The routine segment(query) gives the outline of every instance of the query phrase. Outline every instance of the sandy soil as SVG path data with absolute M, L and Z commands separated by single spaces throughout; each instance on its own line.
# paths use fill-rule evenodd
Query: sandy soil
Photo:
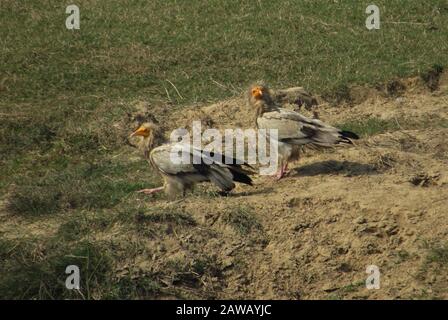
M 414 130 L 400 130 L 390 133 L 379 134 L 359 141 L 352 147 L 321 151 L 307 151 L 285 179 L 278 182 L 268 177 L 256 177 L 254 187 L 238 187 L 233 196 L 222 198 L 210 198 L 192 195 L 175 204 L 161 200 L 158 205 L 173 206 L 193 215 L 200 223 L 196 228 L 183 230 L 177 239 L 170 238 L 164 252 L 157 259 L 170 259 L 181 256 L 191 257 L 199 252 L 216 258 L 220 269 L 217 276 L 204 278 L 203 285 L 213 297 L 224 298 L 287 299 L 344 298 L 379 299 L 412 298 L 448 298 L 448 275 L 437 267 L 431 267 L 427 260 L 428 251 L 431 245 L 443 245 L 448 237 L 448 225 L 446 216 L 448 208 L 448 128 L 431 127 L 431 118 L 448 119 L 448 84 L 446 73 L 441 79 L 439 91 L 431 92 L 424 88 L 417 78 L 406 80 L 406 91 L 393 98 L 375 89 L 352 88 L 355 102 L 350 105 L 334 107 L 322 102 L 318 109 L 320 118 L 331 123 L 341 123 L 348 120 L 375 117 L 413 122 L 429 121 L 427 126 Z M 162 123 L 187 127 L 191 120 L 202 119 L 204 124 L 221 128 L 238 126 L 243 128 L 252 126 L 253 114 L 243 97 L 201 108 L 193 108 L 169 115 L 155 111 Z M 260 223 L 259 227 L 243 236 L 230 227 L 223 217 L 229 211 L 250 208 Z M 381 289 L 368 291 L 365 286 L 367 265 L 377 265 L 381 273 Z

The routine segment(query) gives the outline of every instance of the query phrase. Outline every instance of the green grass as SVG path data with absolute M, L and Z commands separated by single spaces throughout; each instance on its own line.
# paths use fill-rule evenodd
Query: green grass
M 54 299 L 58 298 L 89 299 L 100 293 L 96 290 L 107 290 L 109 280 L 107 276 L 111 267 L 111 258 L 108 252 L 96 244 L 86 241 L 68 246 L 50 242 L 45 244 L 45 248 L 50 251 L 45 257 L 37 260 L 33 256 L 33 246 L 29 243 L 12 244 L 2 240 L 0 244 L 0 254 L 6 263 L 1 266 L 2 272 L 2 278 L 0 282 L 0 297 L 11 299 Z M 76 291 L 66 290 L 65 285 L 66 274 L 65 270 L 68 265 L 77 265 L 83 273 L 81 277 L 81 294 Z
M 159 209 L 158 211 L 149 214 L 145 214 L 141 212 L 138 213 L 136 217 L 139 222 L 146 223 L 148 222 L 153 223 L 172 223 L 176 225 L 182 225 L 193 226 L 197 225 L 197 223 L 192 216 L 188 214 L 183 212 L 179 212 L 165 211 Z
M 427 263 L 434 263 L 447 267 L 448 265 L 448 247 L 444 246 L 437 246 L 439 247 L 434 247 L 428 252 L 427 259 Z
M 8 240 L 0 234 L 1 277 L 0 282 L 0 298 L 144 298 L 156 296 L 167 291 L 156 273 L 128 274 L 118 279 L 111 278 L 115 265 L 148 249 L 141 243 L 105 243 L 91 239 L 93 233 L 106 231 L 118 224 L 126 225 L 130 233 L 146 240 L 171 230 L 196 228 L 196 220 L 182 209 L 142 208 L 143 204 L 159 197 L 137 197 L 134 190 L 160 185 L 160 178 L 149 169 L 146 161 L 131 162 L 128 158 L 127 137 L 132 129 L 127 121 L 133 101 L 142 100 L 155 104 L 164 104 L 173 109 L 192 103 L 207 103 L 240 94 L 252 82 L 263 79 L 274 87 L 302 86 L 337 101 L 347 96 L 351 84 L 376 85 L 397 77 L 419 75 L 430 84 L 438 69 L 447 66 L 448 4 L 444 1 L 375 1 L 381 11 L 381 30 L 369 31 L 365 28 L 365 3 L 358 1 L 217 1 L 146 1 L 142 0 L 110 1 L 80 0 L 76 2 L 81 11 L 81 30 L 71 32 L 65 28 L 65 1 L 28 1 L 2 0 L 0 15 L 0 203 L 5 200 L 8 219 L 55 222 L 58 227 L 49 239 L 42 235 L 36 239 L 17 234 L 24 241 Z M 248 208 L 235 208 L 222 217 L 240 236 L 262 234 L 261 225 Z M 89 282 L 83 283 L 83 296 L 60 288 L 64 264 L 78 262 L 90 273 Z M 370 119 L 343 124 L 343 128 L 365 136 L 398 129 L 395 123 L 385 120 Z M 183 262 L 182 272 L 187 272 L 187 279 L 179 281 L 180 285 L 190 279 L 200 287 L 200 276 L 215 276 L 214 259 L 205 262 L 196 257 Z M 174 296 L 200 297 L 214 295 L 205 289 L 201 294 L 182 291 Z M 165 275 L 175 278 L 176 272 L 168 268 Z M 169 293 L 179 289 L 174 285 Z
M 384 119 L 373 117 L 365 119 L 357 119 L 348 121 L 344 123 L 336 124 L 336 127 L 357 133 L 361 137 L 366 137 L 387 132 L 393 132 L 399 130 L 409 130 L 433 128 L 448 128 L 448 120 L 440 117 L 434 117 L 421 120 L 418 121 L 406 119 Z
M 33 177 L 21 180 L 20 184 L 16 185 L 9 196 L 7 206 L 10 213 L 21 215 L 28 215 L 32 216 L 65 212 L 76 209 L 94 209 L 111 208 L 136 191 L 149 185 L 142 180 L 129 180 L 122 176 L 137 167 L 126 167 L 106 161 L 99 163 L 89 163 L 68 167 L 62 171 L 47 171 L 43 177 Z
M 235 231 L 241 235 L 245 236 L 249 234 L 253 231 L 258 231 L 262 230 L 262 226 L 258 220 L 254 213 L 251 212 L 250 208 L 242 207 L 238 207 L 224 214 L 222 218 L 224 222 L 231 226 Z
M 66 241 L 74 241 L 85 238 L 88 238 L 91 234 L 104 231 L 107 232 L 108 229 L 120 220 L 117 216 L 108 212 L 101 211 L 93 213 L 90 213 L 85 211 L 83 212 L 77 213 L 65 218 L 63 223 L 59 227 L 56 236 Z
M 430 293 L 425 290 L 415 297 L 415 299 L 442 299 L 442 298 L 446 292 L 446 286 L 447 282 L 445 276 L 448 269 L 448 248 L 446 242 L 434 241 L 429 241 L 423 240 L 421 247 L 424 253 L 422 261 L 419 269 L 415 276 L 416 280 L 420 282 L 425 283 L 428 289 L 432 289 Z
M 395 120 L 391 119 L 389 120 L 385 120 L 377 118 L 367 118 L 369 119 L 357 120 L 352 120 L 342 124 L 336 125 L 339 129 L 351 131 L 357 133 L 361 137 L 365 137 L 390 131 L 395 131 L 400 129 L 400 127 Z
M 341 300 L 343 299 L 349 294 L 357 292 L 364 288 L 365 288 L 365 281 L 361 280 L 349 284 L 340 288 L 339 288 L 334 292 L 329 294 L 327 298 L 329 300 Z
M 368 31 L 365 26 L 367 2 L 351 1 L 330 3 L 326 1 L 211 1 L 205 5 L 201 0 L 175 2 L 134 0 L 101 2 L 89 0 L 77 1 L 81 11 L 81 30 L 75 31 L 65 30 L 65 3 L 54 1 L 30 1 L 19 6 L 14 0 L 4 0 L 2 4 L 1 20 L 2 56 L 1 69 L 5 75 L 3 99 L 12 102 L 45 101 L 59 99 L 65 104 L 80 96 L 114 97 L 149 96 L 154 99 L 167 99 L 167 91 L 172 101 L 184 103 L 212 100 L 230 96 L 235 93 L 213 83 L 217 81 L 229 87 L 243 88 L 256 79 L 264 79 L 276 86 L 286 86 L 299 83 L 315 91 L 331 91 L 345 84 L 385 81 L 397 76 L 404 76 L 424 71 L 434 64 L 446 65 L 447 37 L 448 6 L 445 1 L 377 1 L 381 14 L 381 30 Z M 183 99 L 176 92 L 168 80 L 176 86 Z

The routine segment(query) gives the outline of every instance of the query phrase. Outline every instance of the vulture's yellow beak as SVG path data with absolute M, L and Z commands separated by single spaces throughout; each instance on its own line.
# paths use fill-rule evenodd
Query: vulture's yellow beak
M 261 99 L 263 95 L 263 92 L 261 88 L 259 87 L 255 87 L 254 89 L 253 87 L 251 94 L 252 92 L 252 96 L 256 99 Z
M 129 136 L 131 137 L 135 136 L 139 136 L 148 137 L 149 135 L 149 129 L 145 127 L 142 126 L 140 127 L 134 132 Z

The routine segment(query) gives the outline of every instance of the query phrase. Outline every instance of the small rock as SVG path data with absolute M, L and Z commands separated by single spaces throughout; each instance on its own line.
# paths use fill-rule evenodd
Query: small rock
M 353 220 L 353 222 L 357 224 L 363 224 L 367 223 L 367 219 L 363 217 L 359 217 Z

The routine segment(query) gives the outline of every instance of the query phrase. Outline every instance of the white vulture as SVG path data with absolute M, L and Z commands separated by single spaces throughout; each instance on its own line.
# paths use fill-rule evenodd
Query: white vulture
M 298 160 L 300 147 L 309 144 L 320 147 L 329 147 L 336 144 L 343 143 L 352 144 L 351 139 L 360 139 L 354 132 L 344 131 L 329 125 L 317 119 L 308 118 L 294 111 L 278 107 L 274 102 L 270 94 L 270 90 L 264 85 L 255 85 L 250 88 L 249 93 L 249 104 L 256 109 L 256 126 L 260 129 L 278 129 L 278 161 L 279 169 L 277 173 L 277 178 L 280 179 L 284 176 L 288 168 L 288 162 Z
M 235 181 L 252 186 L 252 179 L 247 175 L 253 172 L 242 167 L 244 166 L 251 167 L 246 164 L 239 165 L 234 158 L 231 164 L 226 164 L 224 155 L 212 153 L 208 154 L 199 149 L 186 144 L 181 145 L 171 143 L 163 144 L 157 147 L 157 142 L 161 140 L 160 132 L 155 124 L 147 122 L 141 125 L 131 136 L 140 136 L 141 138 L 139 146 L 148 162 L 161 174 L 165 184 L 161 187 L 150 189 L 145 189 L 138 191 L 147 194 L 152 194 L 164 190 L 167 195 L 172 197 L 178 194 L 185 196 L 185 192 L 193 187 L 194 184 L 201 182 L 210 182 L 214 184 L 224 192 L 228 192 L 235 188 Z M 186 153 L 190 160 L 185 163 L 179 163 L 171 161 L 170 155 L 175 145 L 181 150 Z M 193 161 L 193 157 L 198 157 L 200 163 L 196 165 Z M 222 161 L 215 160 L 220 158 Z

